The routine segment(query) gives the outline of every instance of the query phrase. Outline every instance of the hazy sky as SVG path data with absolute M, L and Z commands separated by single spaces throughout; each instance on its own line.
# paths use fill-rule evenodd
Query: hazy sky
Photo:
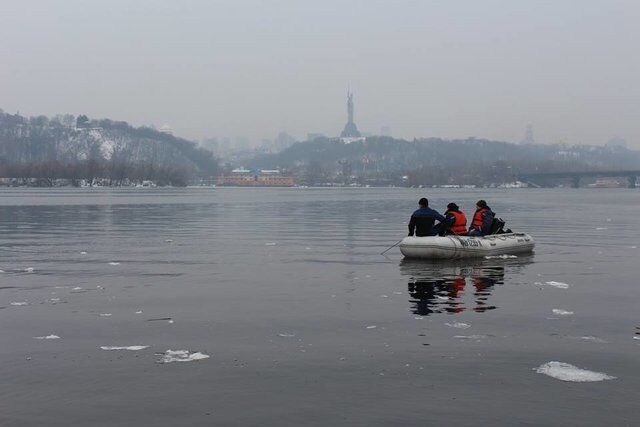
M 616 134 L 640 149 L 640 1 L 590 0 L 347 1 L 327 0 L 248 1 L 128 0 L 90 1 L 68 0 L 0 0 L 0 109 L 28 115 L 70 113 L 128 121 L 135 125 L 169 123 L 178 135 L 196 139 L 212 136 L 274 137 L 280 129 L 302 138 L 310 131 L 338 135 L 346 120 L 345 93 L 349 84 L 355 93 L 355 120 L 361 130 L 376 133 L 386 124 L 395 136 L 483 137 L 511 141 L 522 140 L 526 124 L 533 124 L 536 141 L 602 144 Z

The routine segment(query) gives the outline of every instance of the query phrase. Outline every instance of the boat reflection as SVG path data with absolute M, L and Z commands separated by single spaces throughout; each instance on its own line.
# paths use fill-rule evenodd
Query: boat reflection
M 532 262 L 532 256 L 510 259 L 472 260 L 452 262 L 433 262 L 405 259 L 400 262 L 400 271 L 402 275 L 409 276 L 408 289 L 412 312 L 417 315 L 426 316 L 435 313 L 459 313 L 466 310 L 470 310 L 480 313 L 498 308 L 488 300 L 496 286 L 504 284 L 506 269 L 511 273 L 515 273 Z

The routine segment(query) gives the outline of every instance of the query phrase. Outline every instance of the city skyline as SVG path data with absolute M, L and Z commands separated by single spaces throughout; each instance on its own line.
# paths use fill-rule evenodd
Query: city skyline
M 357 120 L 360 131 L 376 134 L 383 127 L 391 128 L 395 137 L 485 138 L 520 143 L 529 124 L 534 126 L 536 143 L 603 144 L 615 137 L 625 139 L 630 147 L 640 148 L 640 128 L 636 124 L 640 109 L 640 93 L 635 81 L 640 61 L 633 53 L 639 34 L 640 3 L 628 1 L 570 1 L 525 3 L 496 1 L 443 3 L 407 1 L 395 6 L 385 1 L 324 2 L 318 5 L 292 1 L 270 2 L 191 2 L 145 1 L 87 5 L 79 1 L 8 2 L 0 19 L 0 37 L 14 42 L 0 45 L 0 109 L 30 115 L 67 113 L 126 121 L 134 125 L 170 125 L 176 135 L 196 140 L 217 136 L 244 137 L 254 141 L 273 137 L 283 130 L 301 140 L 310 132 L 338 136 L 344 125 L 344 90 L 349 84 L 358 97 Z

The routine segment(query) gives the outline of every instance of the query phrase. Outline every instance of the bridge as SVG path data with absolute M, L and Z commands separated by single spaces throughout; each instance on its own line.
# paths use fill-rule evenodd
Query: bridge
M 628 188 L 636 188 L 637 184 L 637 177 L 640 176 L 640 170 L 617 170 L 613 171 L 596 171 L 574 172 L 561 172 L 539 173 L 523 173 L 518 175 L 518 179 L 524 182 L 533 183 L 537 180 L 543 179 L 571 179 L 573 189 L 574 188 L 579 188 L 581 178 L 589 177 L 593 177 L 597 178 L 602 177 L 628 177 Z

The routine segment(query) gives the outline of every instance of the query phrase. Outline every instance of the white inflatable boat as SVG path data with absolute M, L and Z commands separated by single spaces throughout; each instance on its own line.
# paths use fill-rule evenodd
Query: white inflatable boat
M 535 241 L 528 233 L 506 233 L 486 236 L 454 236 L 406 237 L 400 242 L 399 247 L 403 255 L 408 258 L 435 259 L 453 259 L 530 253 L 534 249 Z

